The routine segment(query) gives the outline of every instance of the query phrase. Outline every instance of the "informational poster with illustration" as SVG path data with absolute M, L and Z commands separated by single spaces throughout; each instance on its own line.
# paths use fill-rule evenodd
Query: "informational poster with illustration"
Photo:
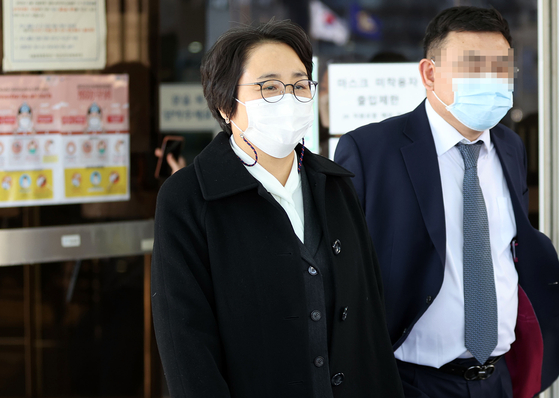
M 58 70 L 70 70 L 103 69 L 106 63 L 106 24 L 105 1 L 101 0 L 75 0 L 53 1 L 21 0 L 3 0 L 3 67 L 3 71 Z
M 0 207 L 125 200 L 129 200 L 129 150 L 128 75 L 56 76 L 41 75 L 37 76 L 0 76 Z
M 128 91 L 128 75 L 112 75 L 110 79 L 102 75 L 96 75 L 85 78 L 77 76 L 65 76 L 61 78 L 64 101 L 60 106 L 61 132 L 63 152 L 62 162 L 64 170 L 64 182 L 66 199 L 83 202 L 100 201 L 100 198 L 129 198 L 129 146 Z

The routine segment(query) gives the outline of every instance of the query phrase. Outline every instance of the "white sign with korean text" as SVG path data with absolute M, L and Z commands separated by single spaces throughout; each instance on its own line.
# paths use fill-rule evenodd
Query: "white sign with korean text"
M 210 112 L 203 94 L 203 90 L 201 84 L 160 84 L 160 130 L 167 132 L 171 131 L 176 132 L 184 132 L 195 131 L 199 132 L 208 131 L 214 131 L 219 129 L 219 125 Z
M 425 90 L 421 82 L 417 63 L 376 63 L 374 64 L 330 64 L 328 70 L 329 84 L 330 135 L 336 135 L 343 134 L 364 125 L 412 111 L 425 97 Z
M 104 0 L 3 0 L 3 71 L 67 70 L 104 69 L 106 62 L 106 16 Z

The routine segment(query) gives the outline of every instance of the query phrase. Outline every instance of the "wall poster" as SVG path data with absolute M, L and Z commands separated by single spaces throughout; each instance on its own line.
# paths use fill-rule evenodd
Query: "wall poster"
M 130 196 L 129 181 L 129 129 L 128 106 L 128 75 L 30 75 L 24 76 L 0 76 L 0 207 L 5 207 L 128 200 Z
M 105 0 L 2 0 L 3 20 L 3 71 L 59 70 L 103 69 L 106 63 L 106 23 Z

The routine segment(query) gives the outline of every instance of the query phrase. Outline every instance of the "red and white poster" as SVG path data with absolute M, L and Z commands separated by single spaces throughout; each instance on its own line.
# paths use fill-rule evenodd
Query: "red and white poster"
M 128 75 L 41 75 L 37 76 L 0 76 L 0 182 L 0 207 L 125 200 L 129 200 L 129 138 Z

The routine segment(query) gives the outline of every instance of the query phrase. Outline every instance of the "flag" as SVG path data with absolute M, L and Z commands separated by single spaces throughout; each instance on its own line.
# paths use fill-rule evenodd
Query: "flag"
M 382 23 L 378 18 L 373 16 L 370 12 L 366 11 L 355 3 L 351 8 L 350 13 L 350 23 L 352 31 L 360 36 L 375 40 L 381 39 L 382 35 Z
M 347 24 L 330 9 L 320 1 L 316 0 L 310 0 L 310 34 L 314 39 L 333 42 L 339 45 L 343 45 L 347 43 L 350 36 L 350 32 Z

